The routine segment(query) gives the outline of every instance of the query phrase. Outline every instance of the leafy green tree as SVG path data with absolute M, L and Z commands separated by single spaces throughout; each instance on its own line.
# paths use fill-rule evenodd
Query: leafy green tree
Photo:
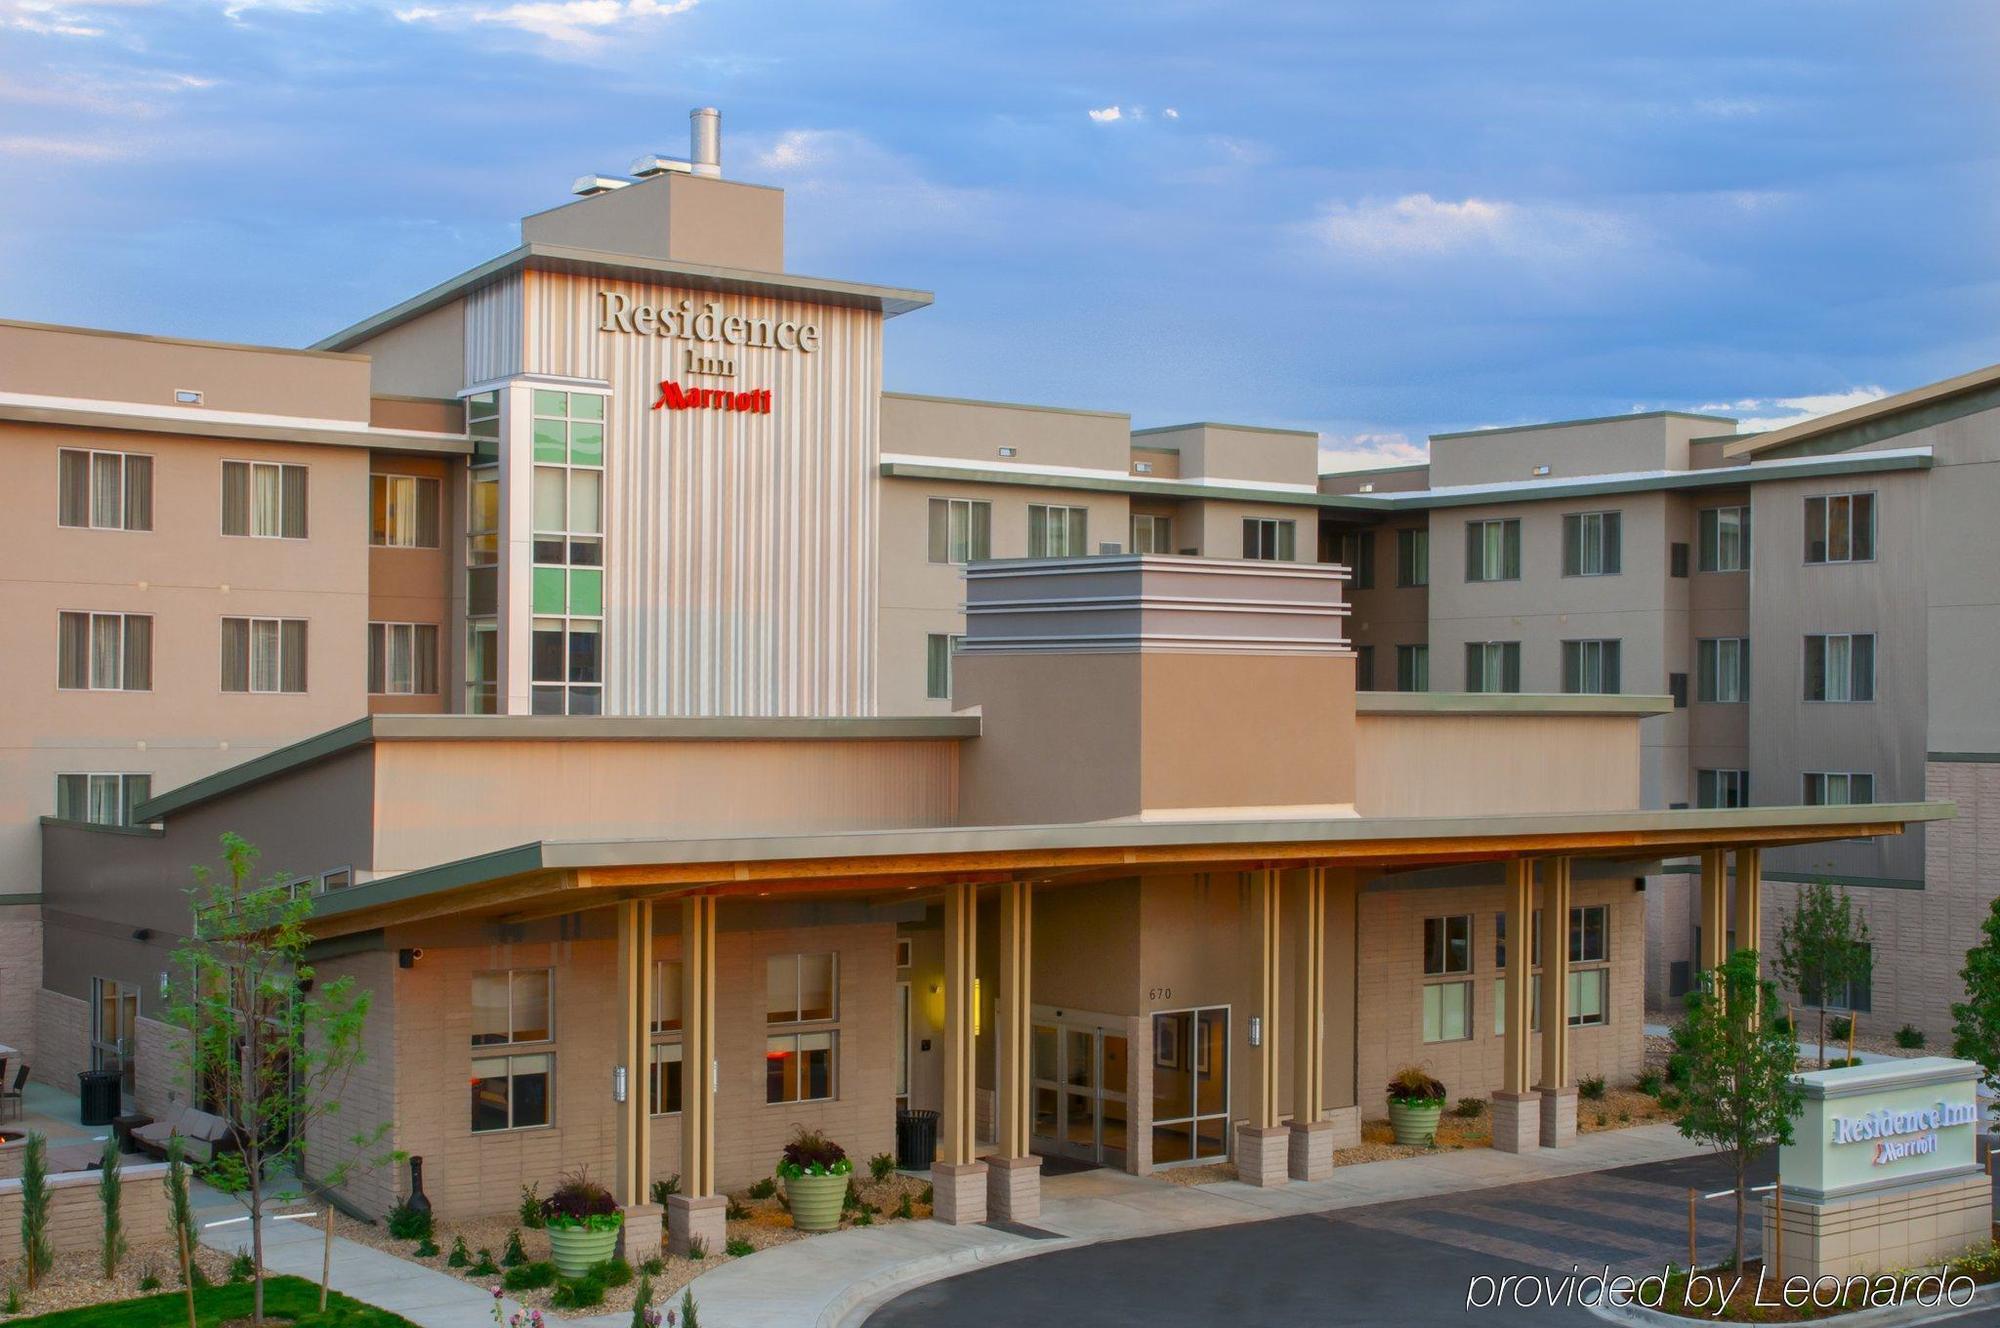
M 1781 928 L 1777 958 L 1779 972 L 1804 1003 L 1818 1010 L 1818 1057 L 1820 1069 L 1826 1066 L 1827 998 L 1847 993 L 1850 983 L 1868 978 L 1870 971 L 1869 929 L 1845 890 L 1822 880 L 1805 886 Z
M 20 1235 L 23 1264 L 23 1280 L 27 1289 L 35 1290 L 41 1278 L 51 1270 L 54 1256 L 48 1230 L 51 1202 L 47 1181 L 48 1174 L 45 1137 L 39 1132 L 29 1132 L 24 1147 L 21 1176 L 21 1202 Z
M 1720 967 L 1702 975 L 1702 989 L 1688 996 L 1686 1014 L 1673 1033 L 1675 1045 L 1686 1058 L 1688 1078 L 1676 1125 L 1685 1137 L 1733 1153 L 1735 1173 L 1734 1267 L 1740 1271 L 1743 1259 L 1747 1170 L 1756 1152 L 1765 1145 L 1791 1143 L 1794 1119 L 1803 1106 L 1803 1090 L 1794 1075 L 1798 1050 L 1792 1035 L 1782 1028 L 1775 985 L 1759 976 L 1755 951 L 1739 950 Z
M 99 1194 L 103 1218 L 101 1253 L 103 1273 L 107 1280 L 114 1278 L 128 1247 L 122 1224 L 122 1197 L 121 1154 L 117 1137 L 114 1133 L 106 1138 L 100 1164 Z
M 1953 1004 L 1954 1030 L 1953 1055 L 1976 1062 L 1984 1069 L 1987 1086 L 2000 1091 L 2000 898 L 1996 898 L 1981 926 L 1982 940 L 1968 951 L 1960 975 L 1967 999 Z
M 250 1217 L 254 1324 L 264 1323 L 263 1221 L 268 1204 L 297 1198 L 297 1192 L 271 1189 L 280 1172 L 304 1175 L 306 1142 L 314 1127 L 337 1115 L 348 1078 L 364 1059 L 363 1034 L 371 997 L 348 976 L 320 982 L 306 959 L 312 896 L 293 889 L 284 875 L 253 883 L 257 850 L 237 834 L 221 836 L 224 878 L 198 867 L 192 896 L 195 938 L 175 954 L 176 967 L 189 975 L 186 999 L 173 1011 L 199 1082 L 207 1086 L 233 1126 L 236 1149 L 219 1155 L 205 1169 L 208 1181 L 244 1201 Z M 354 1155 L 316 1170 L 322 1184 L 338 1187 L 389 1127 L 385 1121 L 374 1132 L 353 1135 Z

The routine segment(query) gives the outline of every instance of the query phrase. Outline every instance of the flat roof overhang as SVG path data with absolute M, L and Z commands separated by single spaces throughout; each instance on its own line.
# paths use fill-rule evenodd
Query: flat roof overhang
M 1771 847 L 1901 833 L 1909 826 L 1954 817 L 1952 803 L 1926 802 L 1828 807 L 1778 807 L 1434 818 L 1258 819 L 945 828 L 716 839 L 540 841 L 373 881 L 319 899 L 308 929 L 322 939 L 448 916 L 482 915 L 510 921 L 604 907 L 626 899 L 701 894 L 747 897 L 785 893 L 889 892 L 1018 879 L 1081 881 L 1151 873 L 1329 866 L 1385 871 L 1545 856 L 1638 861 L 1683 856 L 1712 847 Z

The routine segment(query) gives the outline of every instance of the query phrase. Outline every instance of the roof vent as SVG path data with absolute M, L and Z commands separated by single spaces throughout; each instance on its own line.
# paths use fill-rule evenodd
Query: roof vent
M 720 113 L 715 107 L 696 108 L 690 112 L 691 161 L 693 174 L 713 177 L 721 177 Z
M 578 177 L 572 186 L 572 193 L 580 197 L 589 197 L 605 193 L 628 186 L 632 182 L 619 178 L 592 174 Z
M 692 162 L 656 154 L 647 154 L 634 160 L 629 173 L 640 180 L 672 173 L 688 174 L 694 170 Z

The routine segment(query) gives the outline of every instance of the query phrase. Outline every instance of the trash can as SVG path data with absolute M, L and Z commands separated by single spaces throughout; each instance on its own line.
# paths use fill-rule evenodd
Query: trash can
M 939 1112 L 932 1110 L 909 1109 L 905 1108 L 897 1111 L 897 1142 L 898 1168 L 906 1170 L 929 1170 L 935 1161 Z
M 86 1070 L 79 1073 L 80 1123 L 87 1126 L 110 1126 L 121 1111 L 121 1074 L 116 1070 Z

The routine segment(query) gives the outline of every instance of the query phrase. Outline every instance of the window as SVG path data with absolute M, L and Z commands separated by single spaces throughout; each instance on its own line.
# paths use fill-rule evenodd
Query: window
M 1670 576 L 1677 579 L 1685 579 L 1689 576 L 1690 568 L 1689 547 L 1687 543 L 1678 541 L 1670 543 Z
M 221 653 L 221 685 L 223 692 L 250 693 L 304 693 L 307 689 L 307 622 L 293 619 L 239 618 L 222 618 Z
M 1874 785 L 1872 773 L 1848 772 L 1807 772 L 1803 777 L 1803 805 L 1816 806 L 1866 805 L 1874 802 Z
M 1746 807 L 1750 805 L 1748 799 L 1749 775 L 1747 770 L 1723 769 L 1699 769 L 1697 773 L 1696 807 L 1705 809 Z
M 1519 664 L 1520 646 L 1518 642 L 1468 642 L 1466 648 L 1466 691 L 1473 692 L 1515 693 L 1520 692 L 1520 673 Z
M 141 454 L 64 448 L 59 450 L 59 525 L 70 527 L 139 531 L 152 530 L 153 457 Z
M 1867 561 L 1874 558 L 1875 526 L 1874 495 L 1869 493 L 1806 497 L 1804 515 L 1804 560 L 1809 564 Z
M 1371 590 L 1375 584 L 1375 530 L 1351 530 L 1339 532 L 1335 537 L 1333 561 L 1349 566 L 1353 574 L 1353 587 L 1358 590 Z
M 1405 529 L 1397 531 L 1397 583 L 1400 588 L 1428 586 L 1428 529 Z
M 1170 517 L 1156 514 L 1134 513 L 1131 518 L 1131 552 L 1139 554 L 1172 554 L 1172 523 Z
M 1507 915 L 1505 911 L 1495 913 L 1495 968 L 1504 970 L 1507 963 Z M 1541 908 L 1531 909 L 1530 925 L 1531 941 L 1530 967 L 1539 967 L 1542 961 Z
M 135 1091 L 136 1059 L 134 1054 L 139 1008 L 139 990 L 131 985 L 100 977 L 92 979 L 92 1069 L 117 1073 L 120 1077 L 123 1100 L 128 1104 Z
M 648 1081 L 649 1114 L 658 1115 L 677 1113 L 682 1109 L 682 1082 L 683 1048 L 679 1042 L 655 1043 L 650 1047 L 650 1063 Z
M 1520 576 L 1520 523 L 1517 518 L 1468 522 L 1466 526 L 1466 578 L 1468 582 L 1482 582 L 1518 580 Z
M 1494 1018 L 1494 1036 L 1504 1036 L 1506 1032 L 1506 999 L 1507 979 L 1503 976 L 1496 979 L 1493 985 L 1495 1005 Z M 1542 1026 L 1542 1002 L 1541 995 L 1542 985 L 1540 980 L 1530 980 L 1530 1002 L 1531 1006 L 1530 1031 L 1539 1032 Z
M 372 474 L 370 543 L 375 546 L 403 548 L 439 548 L 439 505 L 440 483 L 436 478 L 396 474 Z
M 1088 508 L 1032 504 L 1028 508 L 1028 557 L 1038 558 L 1081 556 L 1087 554 Z
M 1374 664 L 1375 648 L 1371 645 L 1363 645 L 1356 648 L 1356 679 L 1355 686 L 1358 691 L 1374 691 Z
M 550 1053 L 473 1059 L 471 1066 L 471 1131 L 486 1132 L 545 1126 L 551 1123 L 551 1084 L 554 1058 Z
M 1701 703 L 1732 704 L 1747 702 L 1749 676 L 1749 643 L 1747 638 L 1700 639 L 1697 644 L 1697 698 Z
M 472 977 L 472 1046 L 483 1046 L 548 1041 L 552 1036 L 552 969 L 532 969 L 478 973 Z
M 1603 904 L 1571 907 L 1569 923 L 1569 962 L 1573 964 L 1603 962 L 1608 959 L 1608 907 Z
M 953 654 L 962 636 L 932 633 L 926 636 L 926 697 L 930 699 L 951 699 Z
M 1830 993 L 1827 1003 L 1828 1008 L 1845 1010 L 1854 1013 L 1868 1013 L 1872 1011 L 1872 942 L 1859 942 L 1858 947 L 1861 953 L 1861 975 L 1848 981 L 1844 989 Z
M 323 894 L 352 888 L 354 882 L 353 868 L 343 867 L 327 871 L 319 877 L 317 893 Z
M 1564 576 L 1595 576 L 1620 574 L 1622 562 L 1621 539 L 1622 515 L 1616 511 L 1566 514 L 1563 519 Z
M 936 564 L 963 564 L 990 558 L 991 503 L 984 501 L 932 498 L 929 502 L 929 562 Z
M 1472 916 L 1467 914 L 1428 918 L 1424 919 L 1424 972 L 1426 976 L 1470 973 L 1472 969 L 1471 950 Z
M 1620 642 L 1616 640 L 1562 641 L 1563 691 L 1573 694 L 1617 694 L 1620 690 Z
M 1871 634 L 1845 634 L 1841 635 L 1814 635 L 1805 637 L 1804 699 L 1808 701 L 1839 702 L 1872 702 L 1874 698 L 1875 670 L 1875 637 Z
M 1607 1003 L 1609 970 L 1604 967 L 1570 972 L 1568 976 L 1568 1024 L 1572 1027 L 1601 1025 L 1607 1022 Z
M 771 955 L 767 961 L 767 1022 L 773 1024 L 833 1020 L 836 1016 L 837 957 L 830 952 Z
M 683 1028 L 683 991 L 684 969 L 679 961 L 655 961 L 653 1009 L 651 1020 L 651 1032 L 655 1034 L 678 1032 Z
M 498 642 L 496 624 L 491 620 L 468 622 L 466 680 L 468 714 L 492 714 L 497 712 Z
M 603 570 L 605 554 L 603 531 L 604 397 L 592 394 L 536 389 L 531 393 L 533 416 L 533 556 L 530 709 L 533 714 L 596 715 L 602 711 Z
M 467 625 L 463 706 L 468 714 L 497 713 L 498 644 L 496 618 L 498 608 L 499 498 L 498 460 L 501 428 L 499 393 L 493 390 L 466 398 L 467 429 L 474 446 L 466 487 L 465 582 Z
M 1422 990 L 1422 1038 L 1426 1043 L 1464 1040 L 1471 1037 L 1473 985 L 1469 980 L 1426 984 Z
M 389 623 L 369 623 L 368 690 L 371 695 L 434 694 L 438 691 L 437 650 L 439 629 L 433 624 Z
M 1295 521 L 1266 518 L 1244 518 L 1243 523 L 1243 558 L 1252 560 L 1291 561 L 1295 558 L 1296 525 Z
M 1425 692 L 1429 690 L 1428 645 L 1397 645 L 1396 650 L 1396 689 L 1403 692 Z
M 104 825 L 127 826 L 138 824 L 135 813 L 138 805 L 150 798 L 151 774 L 105 773 L 61 773 L 56 776 L 56 819 Z
M 766 1100 L 768 1104 L 789 1103 L 832 1099 L 835 1095 L 835 1053 L 837 1033 L 830 1031 L 772 1036 L 767 1039 L 766 1066 Z
M 59 614 L 58 649 L 58 687 L 67 690 L 151 690 L 152 619 L 150 615 L 107 613 L 63 612 Z
M 307 467 L 297 465 L 261 462 L 227 461 L 222 462 L 222 533 L 227 536 L 297 539 L 307 539 Z
M 1701 510 L 1698 515 L 1698 571 L 1703 572 L 1741 572 L 1749 569 L 1751 556 L 1751 509 L 1746 505 Z

